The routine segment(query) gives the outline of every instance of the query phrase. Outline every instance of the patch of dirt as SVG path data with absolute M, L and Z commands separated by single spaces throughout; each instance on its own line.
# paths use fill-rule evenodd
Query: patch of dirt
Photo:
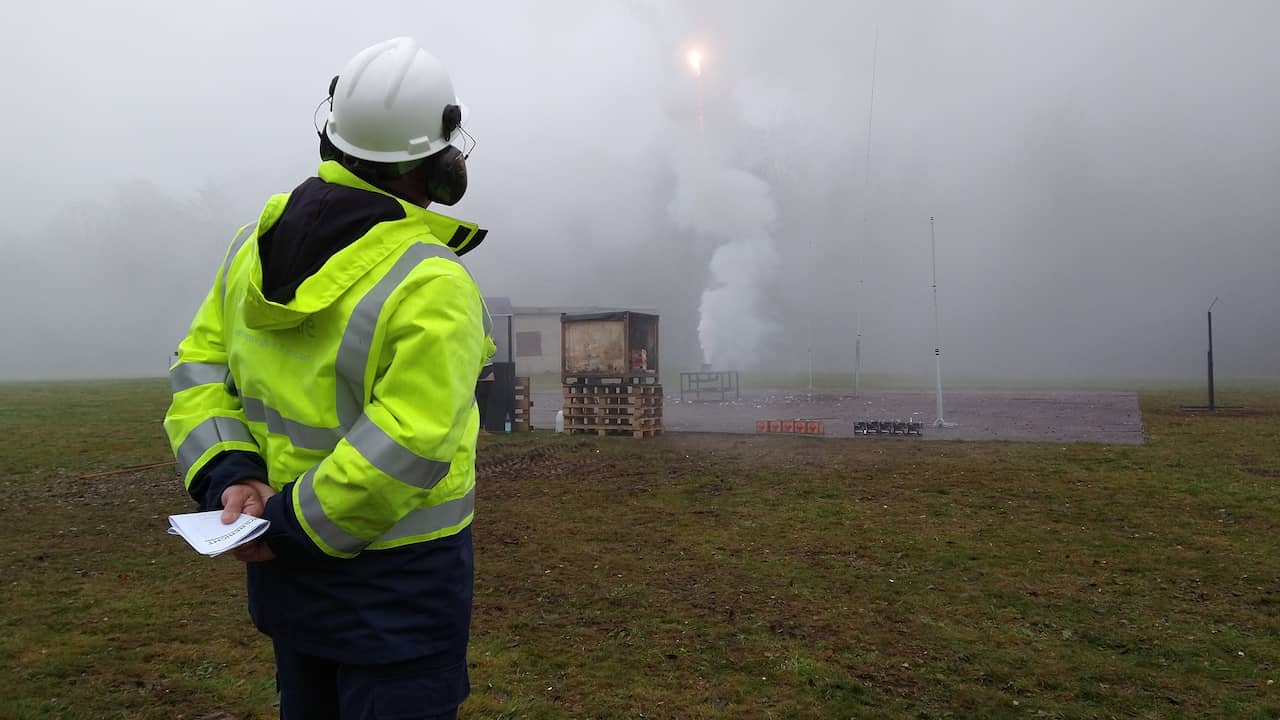
M 553 446 L 544 446 L 513 455 L 500 455 L 496 457 L 486 457 L 484 453 L 479 454 L 476 468 L 477 482 L 487 482 L 517 479 L 529 479 L 561 474 L 563 463 L 561 456 L 565 454 L 565 449 Z

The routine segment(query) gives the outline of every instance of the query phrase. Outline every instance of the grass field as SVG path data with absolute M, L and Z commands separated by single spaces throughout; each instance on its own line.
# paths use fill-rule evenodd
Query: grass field
M 644 442 L 539 435 L 482 441 L 471 699 L 464 718 L 1280 718 L 1280 394 L 1223 398 L 1250 406 L 1239 416 L 1187 417 L 1176 406 L 1198 397 L 1152 391 L 1142 397 L 1148 444 L 1130 447 L 1009 443 L 930 443 L 868 438 L 848 441 L 685 435 Z M 159 421 L 168 398 L 162 382 L 0 386 L 0 573 L 6 588 L 0 623 L 0 718 L 274 718 L 269 646 L 248 624 L 238 563 L 199 558 L 165 532 L 167 514 L 190 509 L 171 468 L 86 480 L 80 474 L 167 459 Z

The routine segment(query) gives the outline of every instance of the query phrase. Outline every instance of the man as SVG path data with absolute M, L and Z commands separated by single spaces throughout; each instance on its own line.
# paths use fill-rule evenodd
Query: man
M 473 513 L 478 415 L 474 398 L 477 376 L 495 350 L 480 292 L 456 256 L 476 247 L 486 231 L 424 209 L 431 203 L 454 204 L 466 189 L 465 156 L 451 143 L 462 134 L 463 111 L 442 64 L 410 38 L 397 38 L 359 52 L 330 86 L 330 113 L 322 135 L 319 175 L 268 201 L 258 220 L 238 231 L 170 371 L 174 396 L 164 424 L 191 496 L 206 509 L 223 509 L 224 523 L 244 512 L 270 520 L 265 538 L 235 551 L 247 567 L 250 614 L 257 627 L 273 639 L 282 718 L 297 720 L 376 718 L 453 718 L 469 690 L 466 661 L 473 579 L 471 524 Z

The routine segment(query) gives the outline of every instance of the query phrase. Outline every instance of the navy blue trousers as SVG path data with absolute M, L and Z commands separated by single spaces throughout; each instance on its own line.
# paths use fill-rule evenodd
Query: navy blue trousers
M 275 648 L 277 679 L 281 694 L 281 720 L 456 720 L 459 703 L 469 692 L 469 681 L 465 662 L 446 668 L 428 667 L 426 661 L 416 660 L 377 665 L 344 664 L 295 652 L 277 642 Z

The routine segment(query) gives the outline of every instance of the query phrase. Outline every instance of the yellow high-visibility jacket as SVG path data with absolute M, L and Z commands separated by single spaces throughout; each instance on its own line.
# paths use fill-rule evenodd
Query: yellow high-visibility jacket
M 326 555 L 347 559 L 364 551 L 393 548 L 454 535 L 471 524 L 474 506 L 476 438 L 480 421 L 473 397 L 478 374 L 494 350 L 488 315 L 477 286 L 452 249 L 477 243 L 485 231 L 398 199 L 405 217 L 379 223 L 333 255 L 299 285 L 293 298 L 282 304 L 265 299 L 258 240 L 278 221 L 291 195 L 273 195 L 256 223 L 239 230 L 178 354 L 170 373 L 174 399 L 163 423 L 188 488 L 210 461 L 232 450 L 259 454 L 266 465 L 265 481 L 278 491 L 307 539 Z M 390 196 L 359 179 L 336 162 L 323 162 L 318 175 L 324 182 Z

